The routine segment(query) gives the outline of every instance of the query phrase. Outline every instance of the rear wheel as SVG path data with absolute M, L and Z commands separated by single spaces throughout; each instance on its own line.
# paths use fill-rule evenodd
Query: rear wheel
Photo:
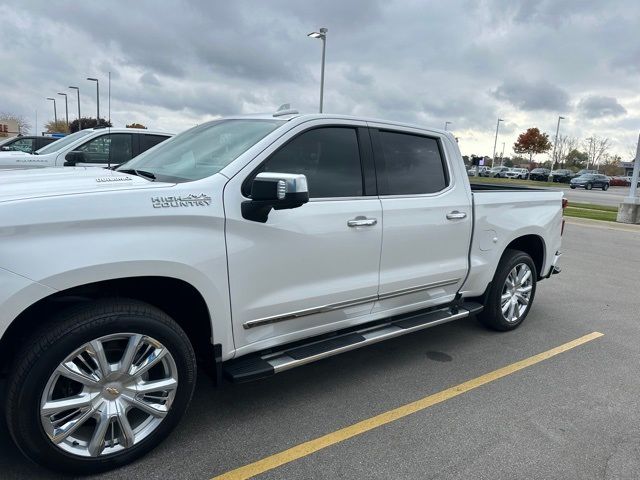
M 36 462 L 51 469 L 77 473 L 94 473 L 123 465 L 143 455 L 162 441 L 177 424 L 189 404 L 195 385 L 195 357 L 190 342 L 180 327 L 163 312 L 147 304 L 130 300 L 118 299 L 84 305 L 67 312 L 35 334 L 15 363 L 10 377 L 5 413 L 10 433 L 22 452 Z
M 486 298 L 485 308 L 478 318 L 483 324 L 495 330 L 504 331 L 515 329 L 522 323 L 528 314 L 535 295 L 537 276 L 536 267 L 531 257 L 525 252 L 510 249 L 505 251 L 494 276 L 490 289 Z

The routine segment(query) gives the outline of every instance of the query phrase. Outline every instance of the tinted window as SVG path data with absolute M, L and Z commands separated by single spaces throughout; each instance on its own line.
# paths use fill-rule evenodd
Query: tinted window
M 259 171 L 285 173 L 297 173 L 306 175 L 308 183 L 310 197 L 315 198 L 359 196 L 363 195 L 363 185 L 358 140 L 356 130 L 351 128 L 328 127 L 311 130 L 298 136 L 272 155 L 262 166 Z
M 380 131 L 380 137 L 383 154 L 383 168 L 384 174 L 379 188 L 382 195 L 398 195 L 434 193 L 440 191 L 446 187 L 448 183 L 442 156 L 436 139 L 409 134 Z
M 75 149 L 85 153 L 86 163 L 105 163 L 120 164 L 132 159 L 132 139 L 130 134 L 109 134 L 97 137 Z
M 28 138 L 21 138 L 6 146 L 9 149 L 13 151 L 21 151 L 29 154 L 33 152 L 33 147 L 34 139 Z
M 140 152 L 143 152 L 149 149 L 165 140 L 170 137 L 165 136 L 155 135 L 143 134 L 145 135 L 140 135 Z

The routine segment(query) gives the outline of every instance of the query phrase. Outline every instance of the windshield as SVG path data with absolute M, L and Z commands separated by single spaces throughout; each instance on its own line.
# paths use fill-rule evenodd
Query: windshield
M 39 155 L 46 154 L 58 151 L 64 148 L 79 139 L 91 133 L 94 130 L 90 130 L 82 130 L 72 134 L 64 137 L 51 143 L 35 152 Z
M 155 148 L 144 153 L 120 166 L 117 170 L 139 170 L 152 173 L 162 181 L 162 177 L 169 181 L 182 182 L 198 180 L 212 175 L 218 172 L 267 135 L 285 122 L 280 120 L 238 119 L 236 120 L 224 120 L 209 122 L 190 129 L 160 144 Z

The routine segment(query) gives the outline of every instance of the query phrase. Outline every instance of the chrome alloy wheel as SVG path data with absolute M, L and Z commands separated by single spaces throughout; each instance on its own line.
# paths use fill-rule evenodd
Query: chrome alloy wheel
M 59 448 L 68 453 L 85 457 L 97 457 L 122 451 L 137 444 L 157 429 L 171 408 L 178 385 L 177 365 L 168 349 L 158 341 L 148 336 L 132 333 L 118 333 L 97 338 L 83 345 L 68 356 L 58 365 L 45 386 L 40 402 L 40 417 L 42 426 L 49 439 Z
M 511 270 L 506 279 L 502 290 L 501 301 L 501 308 L 502 314 L 506 321 L 512 323 L 516 323 L 525 313 L 530 301 L 533 284 L 532 270 L 526 263 L 520 263 Z

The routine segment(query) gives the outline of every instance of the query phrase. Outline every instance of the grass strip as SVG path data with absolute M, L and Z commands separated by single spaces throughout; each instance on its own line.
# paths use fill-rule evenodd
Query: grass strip
M 599 204 L 585 203 L 575 202 L 569 201 L 569 206 L 571 207 L 590 210 L 595 210 L 609 212 L 618 212 L 618 206 L 597 205 Z
M 577 208 L 570 205 L 564 210 L 564 215 L 570 217 L 586 218 L 588 219 L 615 222 L 617 217 L 617 211 L 606 211 L 593 209 Z

